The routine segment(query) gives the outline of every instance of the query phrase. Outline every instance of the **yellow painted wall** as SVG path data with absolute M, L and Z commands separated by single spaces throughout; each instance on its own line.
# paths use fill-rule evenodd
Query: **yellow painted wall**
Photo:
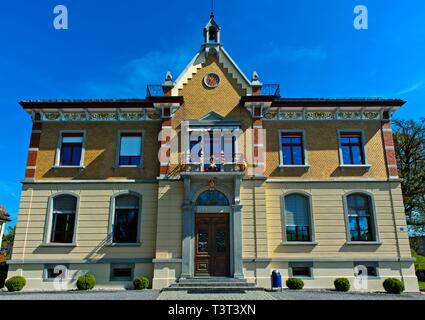
M 35 179 L 40 180 L 65 180 L 72 179 L 76 180 L 91 179 L 155 179 L 159 174 L 158 150 L 159 150 L 158 134 L 161 126 L 160 122 L 144 122 L 140 123 L 124 122 L 92 123 L 83 122 L 79 123 L 51 123 L 44 123 L 40 143 L 40 147 L 37 158 Z M 56 149 L 59 143 L 60 130 L 86 130 L 86 136 L 84 164 L 85 168 L 81 170 L 79 169 L 66 168 L 54 169 Z M 145 130 L 144 143 L 144 168 L 120 168 L 114 169 L 116 158 L 118 135 L 119 130 Z

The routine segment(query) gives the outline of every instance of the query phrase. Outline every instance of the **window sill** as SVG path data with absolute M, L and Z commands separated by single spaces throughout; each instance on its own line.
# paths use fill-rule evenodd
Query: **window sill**
M 110 247 L 137 247 L 141 246 L 141 242 L 137 242 L 135 243 L 111 243 L 107 245 Z
M 293 168 L 298 168 L 309 169 L 310 167 L 310 165 L 279 165 L 279 168 L 283 169 L 288 168 L 288 169 Z
M 309 242 L 305 241 L 301 242 L 293 241 L 285 241 L 280 244 L 282 245 L 299 246 L 314 246 L 318 244 L 318 242 L 316 241 L 311 241 Z
M 356 169 L 366 169 L 364 170 L 369 171 L 371 167 L 372 166 L 368 164 L 358 165 L 348 165 L 340 164 L 340 166 L 339 166 L 341 170 L 354 168 L 354 169 L 358 168 Z
M 44 243 L 40 246 L 45 247 L 77 247 L 77 243 Z
M 144 169 L 144 166 L 142 165 L 116 165 L 112 168 L 116 169 L 127 168 L 129 168 Z
M 378 245 L 380 245 L 383 243 L 380 241 L 346 241 L 345 245 L 376 245 L 374 246 Z
M 56 165 L 58 166 L 54 166 L 51 168 L 56 169 L 85 169 L 85 166 L 66 166 Z

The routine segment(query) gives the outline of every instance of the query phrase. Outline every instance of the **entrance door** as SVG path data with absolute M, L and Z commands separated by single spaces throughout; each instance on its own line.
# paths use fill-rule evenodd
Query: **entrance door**
M 230 258 L 229 237 L 229 218 L 228 214 L 196 214 L 195 231 L 196 236 L 195 241 L 195 275 L 216 276 L 228 276 L 230 273 L 229 256 Z

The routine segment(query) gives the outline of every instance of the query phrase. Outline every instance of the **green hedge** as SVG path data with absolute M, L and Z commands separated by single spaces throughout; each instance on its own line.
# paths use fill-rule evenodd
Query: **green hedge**
M 134 287 L 136 290 L 147 289 L 149 285 L 149 279 L 143 276 L 139 276 L 135 278 L 133 282 Z
M 350 283 L 348 279 L 346 278 L 337 278 L 334 282 L 334 284 L 336 291 L 344 292 L 349 291 L 350 287 Z
M 286 280 L 286 285 L 289 289 L 298 290 L 302 289 L 304 286 L 304 281 L 298 278 L 290 278 Z
M 398 279 L 394 278 L 388 278 L 383 282 L 383 286 L 386 292 L 389 293 L 396 294 L 400 294 L 405 290 L 404 283 Z
M 20 276 L 14 276 L 7 280 L 5 283 L 6 288 L 11 292 L 21 291 L 24 287 L 26 284 L 26 280 L 24 277 Z
M 78 290 L 89 290 L 94 288 L 96 284 L 96 278 L 94 275 L 90 274 L 86 274 L 81 276 L 80 276 L 77 281 L 77 286 Z

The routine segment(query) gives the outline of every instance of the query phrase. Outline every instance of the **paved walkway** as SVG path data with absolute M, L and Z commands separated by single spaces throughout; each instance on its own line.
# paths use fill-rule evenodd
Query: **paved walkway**
M 16 293 L 0 292 L 0 300 L 213 300 L 217 301 L 228 300 L 425 300 L 425 294 L 417 293 L 405 293 L 401 295 L 392 295 L 384 293 L 353 293 L 355 292 L 340 293 L 328 290 L 302 290 L 298 291 L 290 290 L 284 290 L 280 292 L 248 291 L 244 294 L 189 294 L 184 291 L 168 291 L 161 293 L 157 290 L 141 290 L 143 291 L 130 290 L 110 291 L 96 290 L 84 292 L 77 291 L 61 292 L 26 292 Z

